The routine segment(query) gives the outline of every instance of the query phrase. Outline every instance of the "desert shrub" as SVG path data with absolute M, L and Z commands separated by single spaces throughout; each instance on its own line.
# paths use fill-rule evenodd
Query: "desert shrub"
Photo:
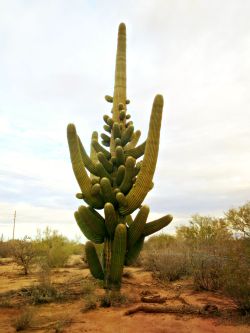
M 196 290 L 209 290 L 211 291 L 220 289 L 223 283 L 223 278 L 225 262 L 225 258 L 218 256 L 216 256 L 210 253 L 201 253 L 197 252 L 192 255 L 191 266 L 191 270 L 193 278 L 194 286 Z
M 82 312 L 86 312 L 97 308 L 97 296 L 94 294 L 87 294 L 89 295 L 85 296 L 84 301 L 85 301 L 84 306 L 82 309 Z
M 174 281 L 179 279 L 189 274 L 189 258 L 187 253 L 183 251 L 180 252 L 173 249 L 166 249 L 164 250 L 152 250 L 143 252 L 143 265 L 145 269 L 151 271 L 157 275 L 161 279 L 167 281 Z
M 237 306 L 238 310 L 243 314 L 250 314 L 250 263 L 249 248 L 250 244 L 249 240 L 239 239 L 241 240 L 235 240 L 234 244 L 231 248 L 228 258 L 227 263 L 224 269 L 223 284 L 223 289 L 224 293 L 231 297 L 234 301 Z
M 87 279 L 83 280 L 81 287 L 83 295 L 87 295 L 94 294 L 96 287 L 96 281 L 90 280 L 92 279 Z
M 43 265 L 47 264 L 49 267 L 54 268 L 64 267 L 68 260 L 71 255 L 79 250 L 78 245 L 76 247 L 76 243 L 68 240 L 67 238 L 57 233 L 57 231 L 48 228 L 42 233 L 44 234 L 38 233 L 35 243 L 36 244 L 36 248 L 39 254 L 39 262 L 43 264 Z
M 0 241 L 0 258 L 8 258 L 12 256 L 12 252 L 11 241 L 4 241 L 2 238 Z
M 38 279 L 38 284 L 36 284 L 32 286 L 28 289 L 26 294 L 29 298 L 31 303 L 35 305 L 53 302 L 57 302 L 63 300 L 65 296 L 62 292 L 58 291 L 52 283 L 51 280 L 51 270 L 49 266 L 45 265 L 46 266 L 42 266 L 39 272 Z
M 20 331 L 25 330 L 30 327 L 33 319 L 34 314 L 32 310 L 27 308 L 25 309 L 24 309 L 20 315 L 15 319 L 13 323 L 13 327 L 15 328 L 17 332 Z
M 176 241 L 175 237 L 167 234 L 161 233 L 161 234 L 153 236 L 152 236 L 145 242 L 144 246 L 144 250 L 148 250 L 152 249 L 155 250 L 162 250 L 167 248 L 174 244 Z
M 30 296 L 31 303 L 35 305 L 47 303 L 56 302 L 60 301 L 64 299 L 64 297 L 63 293 L 59 292 L 51 283 L 40 283 L 29 288 L 29 295 L 27 296 Z
M 34 244 L 29 237 L 25 236 L 24 239 L 20 240 L 13 240 L 11 243 L 11 252 L 13 259 L 17 265 L 21 266 L 23 269 L 25 275 L 27 275 L 29 272 L 32 265 L 36 260 L 38 253 Z
M 112 306 L 115 307 L 119 307 L 129 302 L 129 300 L 126 295 L 123 294 L 119 291 L 111 291 L 113 292 L 108 292 L 104 294 L 104 295 L 100 297 L 100 306 L 103 307 L 108 307 Z

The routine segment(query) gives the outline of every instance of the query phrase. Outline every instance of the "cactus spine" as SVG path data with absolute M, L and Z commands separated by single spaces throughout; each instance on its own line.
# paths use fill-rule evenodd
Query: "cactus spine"
M 138 145 L 141 134 L 140 130 L 134 131 L 134 126 L 127 111 L 127 106 L 130 102 L 126 95 L 126 26 L 122 22 L 119 26 L 116 60 L 114 92 L 113 96 L 105 95 L 106 101 L 113 104 L 111 112 L 112 116 L 104 115 L 104 129 L 106 133 L 101 133 L 102 145 L 98 142 L 98 132 L 92 133 L 90 156 L 88 156 L 73 124 L 69 124 L 67 130 L 68 141 L 72 166 L 75 176 L 81 190 L 76 196 L 79 200 L 84 200 L 89 206 L 81 206 L 75 213 L 76 222 L 83 233 L 89 240 L 86 245 L 85 250 L 91 273 L 95 278 L 103 280 L 105 289 L 120 289 L 123 269 L 124 265 L 131 265 L 137 258 L 143 246 L 144 238 L 168 225 L 172 220 L 172 216 L 168 215 L 151 222 L 147 222 L 149 207 L 142 204 L 147 194 L 152 188 L 159 147 L 161 122 L 163 105 L 163 98 L 160 94 L 155 97 L 152 108 L 148 133 L 146 141 Z M 103 249 L 102 264 L 97 255 L 94 244 L 100 244 L 104 244 Z M 104 218 L 95 210 L 104 208 Z M 134 221 L 130 214 L 139 209 Z M 143 160 L 135 161 L 143 156 Z

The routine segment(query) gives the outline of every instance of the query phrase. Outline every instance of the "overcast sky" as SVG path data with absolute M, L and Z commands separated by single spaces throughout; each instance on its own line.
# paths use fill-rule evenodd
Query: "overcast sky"
M 117 31 L 120 22 L 125 22 L 127 27 L 127 75 L 128 97 L 131 101 L 129 107 L 136 129 L 142 129 L 142 140 L 146 137 L 153 98 L 158 93 L 163 94 L 165 102 L 158 164 L 154 180 L 155 186 L 144 202 L 151 206 L 150 220 L 170 212 L 175 218 L 165 232 L 174 232 L 176 226 L 187 222 L 191 214 L 197 213 L 220 216 L 230 207 L 242 205 L 250 198 L 250 1 L 238 0 L 151 0 L 127 1 L 41 0 L 0 0 L 0 217 L 0 232 L 6 238 L 11 237 L 13 213 L 17 210 L 17 221 L 16 236 L 21 237 L 27 235 L 34 236 L 37 228 L 44 229 L 47 225 L 72 238 L 80 233 L 72 215 L 81 203 L 74 196 L 79 190 L 71 168 L 66 137 L 66 127 L 69 122 L 75 123 L 84 145 L 89 148 L 92 130 L 97 130 L 101 133 L 103 124 L 102 115 L 110 112 L 110 106 L 102 97 L 113 92 L 113 86 Z

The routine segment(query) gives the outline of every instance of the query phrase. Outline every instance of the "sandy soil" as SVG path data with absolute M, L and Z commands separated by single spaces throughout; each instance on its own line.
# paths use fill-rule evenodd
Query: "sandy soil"
M 193 292 L 191 281 L 187 280 L 169 284 L 163 284 L 153 278 L 150 272 L 146 272 L 141 269 L 135 268 L 125 269 L 130 272 L 129 277 L 124 277 L 122 292 L 126 297 L 127 303 L 117 307 L 103 308 L 99 306 L 95 309 L 87 312 L 83 311 L 86 300 L 85 296 L 81 292 L 81 282 L 87 279 L 91 281 L 88 269 L 76 267 L 67 268 L 54 270 L 52 274 L 52 282 L 55 287 L 61 290 L 67 289 L 68 293 L 74 296 L 57 303 L 53 303 L 29 306 L 33 313 L 33 319 L 30 327 L 23 332 L 63 332 L 68 333 L 89 332 L 108 333 L 112 332 L 121 333 L 233 333 L 250 333 L 250 327 L 236 316 L 235 306 L 231 300 L 224 297 L 218 293 L 204 292 Z M 21 273 L 20 269 L 10 262 L 6 261 L 0 265 L 0 333 L 12 333 L 16 331 L 12 322 L 24 311 L 28 298 L 22 298 L 22 291 L 39 282 L 40 276 L 37 272 L 25 278 Z M 125 311 L 141 303 L 141 296 L 148 293 L 159 294 L 164 297 L 171 298 L 175 297 L 175 300 L 166 300 L 165 305 L 179 305 L 184 302 L 192 305 L 201 306 L 209 303 L 217 306 L 220 311 L 228 310 L 229 316 L 208 316 L 161 314 L 138 313 L 128 316 L 124 315 Z M 99 295 L 104 293 L 98 285 L 95 292 Z

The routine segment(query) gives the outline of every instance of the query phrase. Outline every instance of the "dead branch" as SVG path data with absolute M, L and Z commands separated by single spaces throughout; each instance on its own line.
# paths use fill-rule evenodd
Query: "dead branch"
M 153 313 L 164 313 L 185 314 L 206 315 L 209 313 L 204 310 L 204 306 L 203 308 L 190 305 L 172 306 L 166 305 L 162 306 L 158 306 L 146 305 L 143 304 L 128 310 L 123 314 L 126 315 L 130 315 L 138 312 Z

